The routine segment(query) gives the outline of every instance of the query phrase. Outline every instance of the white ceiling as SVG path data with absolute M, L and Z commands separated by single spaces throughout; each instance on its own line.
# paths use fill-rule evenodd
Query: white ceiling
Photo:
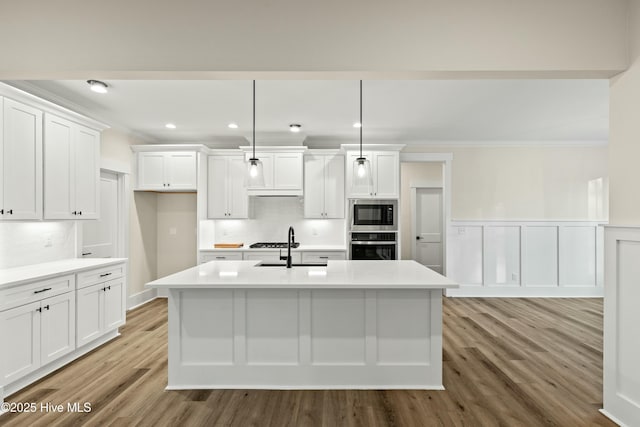
M 432 143 L 457 141 L 472 142 L 606 141 L 608 137 L 608 80 L 406 80 L 402 81 L 364 81 L 363 102 L 364 142 Z M 8 82 L 117 127 L 127 128 L 152 142 L 218 142 L 230 144 L 247 144 L 243 137 L 251 139 L 251 81 L 225 80 L 190 81 L 132 80 L 108 81 L 111 90 L 105 96 L 90 92 L 86 81 L 47 81 Z M 335 80 L 320 81 L 308 80 L 287 81 L 265 80 L 256 82 L 256 122 L 257 142 L 280 139 L 284 141 L 291 136 L 287 126 L 294 122 L 302 125 L 300 140 L 330 145 L 336 141 L 357 142 L 358 130 L 352 126 L 359 116 L 358 82 Z M 164 125 L 169 122 L 177 124 L 176 130 L 166 129 Z M 234 131 L 226 126 L 235 121 L 240 127 Z

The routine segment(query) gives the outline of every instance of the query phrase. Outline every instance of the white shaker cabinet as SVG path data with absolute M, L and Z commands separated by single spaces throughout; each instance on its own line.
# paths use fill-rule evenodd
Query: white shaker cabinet
M 305 155 L 304 168 L 304 218 L 344 218 L 344 173 L 345 167 L 344 160 L 344 156 L 332 154 L 325 155 L 315 154 Z
M 241 156 L 209 156 L 208 161 L 208 195 L 207 199 L 208 207 L 208 218 L 215 219 L 248 218 L 248 197 L 246 188 L 244 184 L 246 168 L 245 157 Z
M 196 191 L 197 187 L 197 175 L 196 152 L 177 152 L 140 152 L 137 154 L 138 158 L 138 175 L 137 190 L 160 191 Z
M 303 173 L 303 150 L 298 151 L 291 151 L 257 152 L 256 157 L 262 162 L 264 175 L 265 187 L 247 187 L 248 195 L 260 195 L 287 196 L 302 195 L 304 178 Z M 253 156 L 250 151 L 245 154 L 245 161 L 247 161 Z
M 44 162 L 45 168 L 44 215 L 46 219 L 99 219 L 100 185 L 100 132 L 50 114 L 45 114 Z
M 0 312 L 0 333 L 3 338 L 4 345 L 0 351 L 0 365 L 1 373 L 0 384 L 7 384 L 22 377 L 54 360 L 75 350 L 75 296 L 73 292 L 66 293 Z
M 124 285 L 124 279 L 120 278 L 82 288 L 77 290 L 77 314 L 78 318 L 77 337 L 77 346 L 80 347 L 88 343 L 101 336 L 105 333 L 118 327 L 125 323 Z
M 371 168 L 372 180 L 372 187 L 360 186 L 353 186 L 353 165 L 355 160 L 360 156 L 360 152 L 349 152 L 347 156 L 346 174 L 347 186 L 347 198 L 359 198 L 392 199 L 399 198 L 399 180 L 400 176 L 399 163 L 399 152 L 395 151 L 371 151 L 367 152 L 362 152 L 363 156 L 369 160 Z
M 2 114 L 0 114 L 0 220 L 19 220 L 42 219 L 42 111 L 8 98 L 0 98 L 2 105 Z

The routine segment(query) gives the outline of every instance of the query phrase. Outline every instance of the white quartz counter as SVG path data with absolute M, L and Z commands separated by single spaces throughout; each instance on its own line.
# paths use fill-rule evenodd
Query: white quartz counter
M 395 261 L 332 261 L 325 267 L 295 267 L 288 269 L 281 267 L 259 267 L 257 261 L 214 261 L 200 265 L 149 283 L 145 286 L 153 288 L 171 288 L 194 289 L 219 288 L 248 288 L 252 289 L 269 288 L 287 289 L 298 288 L 332 289 L 330 288 L 351 289 L 423 289 L 454 288 L 459 287 L 455 282 L 414 261 L 407 260 Z
M 84 270 L 117 264 L 128 260 L 125 258 L 75 258 L 73 259 L 67 259 L 6 269 L 0 269 L 0 288 L 37 280 L 45 279 L 62 274 L 78 272 Z
M 251 248 L 247 245 L 240 248 L 202 248 L 198 250 L 201 252 L 246 252 L 277 251 L 282 250 L 283 252 L 287 250 L 287 248 Z M 291 248 L 292 252 L 319 251 L 346 251 L 347 249 L 346 245 L 305 245 L 301 244 L 298 248 Z

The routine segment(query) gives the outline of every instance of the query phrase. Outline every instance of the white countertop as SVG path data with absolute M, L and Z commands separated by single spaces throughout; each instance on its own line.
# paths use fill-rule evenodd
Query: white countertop
M 346 251 L 347 249 L 346 245 L 310 245 L 302 244 L 296 248 L 292 248 L 292 251 L 298 252 L 305 251 Z M 198 250 L 201 252 L 214 252 L 221 251 L 225 252 L 244 251 L 253 251 L 257 252 L 262 251 L 279 251 L 281 248 L 251 248 L 247 245 L 240 248 L 202 248 Z M 282 248 L 282 250 L 286 250 L 286 248 Z
M 347 289 L 351 288 L 372 289 L 428 289 L 457 288 L 458 284 L 414 261 L 402 260 L 400 261 L 329 261 L 327 267 L 296 267 L 289 269 L 282 267 L 257 267 L 258 261 L 212 261 L 157 280 L 149 283 L 145 286 L 153 288 L 249 288 L 253 289 L 260 288 L 304 288 L 326 289 L 335 288 Z
M 44 279 L 67 273 L 73 273 L 84 270 L 116 264 L 127 261 L 127 258 L 74 258 L 50 262 L 30 265 L 6 269 L 0 269 L 0 288 L 8 286 L 13 286 L 25 282 Z

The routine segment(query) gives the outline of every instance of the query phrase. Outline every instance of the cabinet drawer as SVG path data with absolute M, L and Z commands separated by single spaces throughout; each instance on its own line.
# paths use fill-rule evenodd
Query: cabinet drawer
M 124 263 L 120 264 L 114 265 L 94 269 L 82 272 L 77 274 L 77 288 L 80 289 L 95 284 L 118 278 L 123 276 L 125 267 Z
M 0 290 L 0 310 L 8 309 L 68 292 L 75 289 L 75 276 L 73 274 L 16 286 Z
M 213 253 L 204 253 L 200 255 L 200 264 L 212 261 L 217 261 L 234 260 L 239 261 L 243 259 L 243 255 L 242 252 L 215 252 Z
M 304 252 L 302 256 L 302 262 L 325 262 L 329 260 L 346 260 L 346 253 L 338 251 L 328 251 L 326 252 Z

